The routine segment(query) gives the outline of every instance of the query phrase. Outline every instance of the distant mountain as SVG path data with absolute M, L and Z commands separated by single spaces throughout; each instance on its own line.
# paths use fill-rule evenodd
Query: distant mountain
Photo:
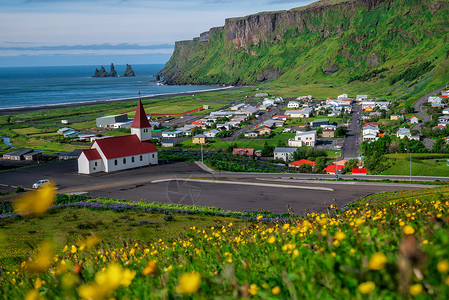
M 226 19 L 224 26 L 213 28 L 193 40 L 176 42 L 173 55 L 159 74 L 167 83 L 178 84 L 207 84 L 211 83 L 230 84 L 244 84 L 275 80 L 280 83 L 293 84 L 330 84 L 371 86 L 389 93 L 406 88 L 422 89 L 440 85 L 449 80 L 449 21 L 449 1 L 424 0 L 327 0 L 317 2 L 304 7 L 278 12 L 266 12 L 239 18 Z

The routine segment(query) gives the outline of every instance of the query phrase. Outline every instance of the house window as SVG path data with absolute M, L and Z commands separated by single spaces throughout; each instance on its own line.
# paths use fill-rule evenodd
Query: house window
M 134 164 L 135 159 L 134 161 L 134 157 L 132 157 L 132 161 Z
M 115 160 L 114 163 L 114 165 L 117 165 L 117 160 Z
M 95 166 L 97 166 L 97 162 L 95 162 Z
M 142 155 L 140 155 L 140 161 L 144 160 L 143 159 Z
M 152 154 L 152 158 L 154 158 L 154 154 Z
M 123 164 L 126 164 L 126 158 L 123 158 Z

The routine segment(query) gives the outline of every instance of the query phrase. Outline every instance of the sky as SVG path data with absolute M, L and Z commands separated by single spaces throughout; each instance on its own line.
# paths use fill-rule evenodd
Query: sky
M 192 39 L 212 27 L 223 26 L 226 18 L 244 16 L 264 11 L 272 11 L 285 10 L 306 5 L 315 1 L 308 0 L 139 0 L 0 0 L 0 67 L 45 66 L 83 65 L 118 64 L 163 64 L 171 57 L 175 41 Z

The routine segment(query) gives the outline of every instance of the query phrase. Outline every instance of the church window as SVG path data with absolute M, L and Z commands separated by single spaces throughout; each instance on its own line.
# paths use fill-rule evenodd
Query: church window
M 134 164 L 134 157 L 132 157 L 132 161 Z
M 143 159 L 142 155 L 140 155 L 140 161 L 144 160 Z
M 117 165 L 117 160 L 115 160 L 114 163 L 114 165 Z
M 123 158 L 123 164 L 126 164 L 126 158 Z
M 154 158 L 154 154 L 152 154 L 152 158 Z
M 95 162 L 95 166 L 97 166 L 97 164 L 99 163 Z

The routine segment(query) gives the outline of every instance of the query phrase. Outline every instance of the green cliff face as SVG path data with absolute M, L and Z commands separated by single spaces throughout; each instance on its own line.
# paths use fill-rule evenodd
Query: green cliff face
M 172 56 L 160 74 L 168 83 L 195 84 L 211 83 L 234 84 L 247 84 L 276 79 L 278 83 L 293 84 L 333 84 L 359 86 L 368 86 L 390 93 L 404 88 L 419 89 L 444 83 L 449 80 L 449 21 L 449 1 L 427 0 L 358 0 L 336 1 L 328 0 L 317 2 L 305 7 L 281 12 L 270 12 L 239 18 L 227 19 L 223 27 L 214 28 L 191 41 L 177 42 Z

